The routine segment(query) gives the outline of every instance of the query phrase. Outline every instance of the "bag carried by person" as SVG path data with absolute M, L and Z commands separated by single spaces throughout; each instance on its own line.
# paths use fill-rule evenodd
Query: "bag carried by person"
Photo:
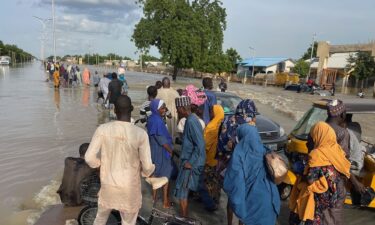
M 274 183 L 278 185 L 278 184 L 282 183 L 286 176 L 288 171 L 288 167 L 282 156 L 273 151 L 268 151 L 265 155 L 265 161 L 268 171 L 268 172 L 272 179 Z

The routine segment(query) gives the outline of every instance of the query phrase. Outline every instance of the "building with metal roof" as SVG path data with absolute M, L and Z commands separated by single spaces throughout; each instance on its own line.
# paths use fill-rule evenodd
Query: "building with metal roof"
M 282 57 L 253 57 L 251 58 L 247 58 L 239 62 L 238 61 L 237 74 L 241 76 L 247 75 L 245 76 L 250 76 L 254 75 L 258 73 L 269 73 L 286 72 L 290 72 L 291 67 L 294 67 L 294 63 L 290 58 Z M 254 73 L 253 71 L 254 68 Z

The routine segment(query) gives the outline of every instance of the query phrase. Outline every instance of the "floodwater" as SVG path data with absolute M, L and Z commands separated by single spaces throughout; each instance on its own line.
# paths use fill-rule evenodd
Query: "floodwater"
M 60 203 L 56 191 L 60 183 L 63 166 L 64 158 L 68 156 L 78 156 L 78 148 L 81 143 L 89 142 L 97 126 L 108 120 L 108 112 L 103 110 L 96 102 L 96 91 L 95 87 L 87 88 L 62 88 L 55 90 L 51 83 L 45 82 L 46 76 L 39 63 L 33 63 L 15 67 L 0 67 L 0 193 L 0 224 L 13 225 L 33 224 L 43 210 L 49 205 Z M 286 91 L 274 87 L 252 86 L 235 83 L 229 83 L 229 91 L 234 92 L 245 98 L 255 99 L 260 112 L 271 118 L 282 125 L 288 133 L 297 121 L 310 106 L 312 101 L 322 97 Z M 146 98 L 145 88 L 161 79 L 161 75 L 148 74 L 129 72 L 127 78 L 130 88 L 129 94 L 136 109 L 133 116 L 138 117 L 137 109 Z M 370 224 L 375 218 L 374 211 L 348 210 L 345 214 L 357 220 L 351 220 L 346 224 Z M 225 224 L 225 208 L 226 200 L 223 196 L 221 206 L 218 211 L 211 215 L 205 213 L 202 217 L 204 224 Z M 375 136 L 373 117 L 357 118 L 361 122 L 365 137 L 371 138 Z M 190 83 L 200 86 L 200 79 L 179 78 L 177 83 L 173 84 L 177 89 Z M 199 204 L 192 204 L 200 210 L 192 210 L 191 217 L 201 217 L 204 211 Z M 281 224 L 286 224 L 287 205 L 283 205 Z M 110 70 L 103 68 L 91 68 L 91 72 L 98 69 L 99 75 Z M 353 98 L 355 97 L 337 94 L 339 98 Z M 149 194 L 149 190 L 143 190 L 144 195 Z M 149 196 L 145 196 L 144 201 L 150 201 Z

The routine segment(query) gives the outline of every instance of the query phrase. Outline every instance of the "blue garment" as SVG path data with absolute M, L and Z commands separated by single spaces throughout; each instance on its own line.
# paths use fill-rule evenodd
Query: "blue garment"
M 228 201 L 233 211 L 242 222 L 247 225 L 268 225 L 275 224 L 278 215 L 280 211 L 280 197 L 276 186 L 267 173 L 267 169 L 264 160 L 264 156 L 266 151 L 262 143 L 256 127 L 248 124 L 242 124 L 237 130 L 239 141 L 235 149 L 228 166 L 225 174 L 223 190 L 228 194 Z
M 180 160 L 180 168 L 178 176 L 176 181 L 175 192 L 176 197 L 182 196 L 180 192 L 185 192 L 186 189 L 196 191 L 198 190 L 200 174 L 204 172 L 205 158 L 205 144 L 203 136 L 203 130 L 198 118 L 195 114 L 190 114 L 187 118 L 185 125 L 182 140 Z M 183 165 L 187 162 L 191 163 L 192 169 L 185 169 Z
M 172 139 L 169 133 L 163 120 L 158 111 L 158 106 L 160 101 L 159 99 L 155 99 L 151 101 L 150 106 L 152 113 L 148 120 L 147 127 L 150 143 L 152 160 L 155 165 L 155 170 L 154 175 L 157 177 L 167 176 L 170 179 L 173 173 L 174 166 L 173 161 L 169 153 L 162 145 L 167 144 L 173 149 Z
M 168 140 L 165 137 L 156 135 L 151 135 L 153 136 L 149 136 L 149 139 L 151 151 L 151 156 L 153 164 L 155 164 L 155 168 L 154 175 L 156 177 L 167 177 L 170 181 L 175 175 L 176 167 L 172 159 L 166 151 L 163 146 L 164 144 L 168 144 Z
M 246 100 L 243 100 L 237 105 L 235 113 L 237 122 L 241 124 L 248 122 L 253 119 L 254 119 L 257 113 L 257 109 L 253 100 L 249 99 L 244 99 Z
M 216 105 L 217 103 L 216 95 L 211 91 L 209 90 L 204 90 L 205 93 L 207 97 L 207 99 L 204 104 L 203 115 L 203 121 L 204 121 L 206 125 L 210 122 L 210 109 L 214 106 L 212 105 Z
M 216 206 L 216 204 L 214 200 L 210 195 L 207 189 L 205 181 L 206 176 L 204 172 L 202 172 L 199 179 L 199 192 L 200 198 L 203 204 L 207 210 L 213 210 Z
M 159 102 L 162 100 L 158 99 L 155 99 L 150 102 L 150 105 L 151 115 L 148 119 L 147 128 L 148 134 L 149 136 L 156 135 L 165 137 L 167 140 L 167 142 L 172 149 L 173 147 L 173 143 L 171 135 L 170 135 L 162 117 L 160 115 L 158 109 Z

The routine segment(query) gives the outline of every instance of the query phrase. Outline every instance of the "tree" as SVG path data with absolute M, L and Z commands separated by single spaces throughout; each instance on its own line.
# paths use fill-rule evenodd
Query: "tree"
M 309 71 L 309 69 L 310 65 L 303 59 L 302 58 L 298 60 L 295 65 L 293 69 L 293 72 L 298 74 L 302 77 L 306 77 Z
M 145 52 L 152 46 L 158 48 L 162 61 L 167 61 L 174 66 L 173 79 L 175 80 L 179 70 L 183 68 L 191 68 L 204 72 L 211 71 L 218 72 L 217 63 L 222 54 L 223 31 L 226 27 L 226 16 L 225 9 L 221 8 L 222 3 L 218 0 L 211 1 L 209 0 L 196 0 L 192 1 L 180 0 L 138 0 L 138 2 L 143 8 L 144 16 L 135 27 L 132 38 L 137 48 Z
M 153 56 L 146 54 L 144 55 L 142 55 L 142 61 L 146 62 L 147 61 L 160 61 L 160 59 L 154 56 Z
M 304 54 L 303 53 L 302 59 L 306 60 L 309 59 L 310 59 L 311 55 L 311 50 L 312 52 L 311 44 L 310 46 Z M 315 58 L 317 54 L 317 52 L 318 42 L 314 42 L 314 49 L 312 57 Z
M 348 63 L 346 67 L 349 72 L 359 80 L 362 81 L 361 84 L 361 88 L 363 88 L 363 81 L 368 78 L 375 75 L 375 64 L 374 57 L 370 55 L 372 54 L 369 52 L 359 52 L 355 54 L 351 54 L 348 59 Z
M 235 49 L 231 48 L 229 48 L 228 50 L 227 48 L 226 54 L 231 64 L 231 69 L 232 71 L 236 71 L 237 69 L 237 63 L 243 59 L 241 57 Z
M 34 58 L 30 53 L 26 52 L 22 49 L 18 48 L 16 45 L 4 44 L 1 40 L 0 43 L 0 51 L 1 55 L 7 55 L 12 58 L 12 62 L 22 62 L 29 61 L 33 58 Z

